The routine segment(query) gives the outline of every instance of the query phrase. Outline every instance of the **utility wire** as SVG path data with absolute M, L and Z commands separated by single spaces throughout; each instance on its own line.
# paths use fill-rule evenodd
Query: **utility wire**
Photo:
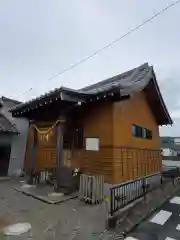
M 88 60 L 98 54 L 102 52 L 108 48 L 115 44 L 126 37 L 142 27 L 147 24 L 160 15 L 171 8 L 172 7 L 179 3 L 180 3 L 180 0 L 178 0 L 176 1 L 164 8 L 162 10 L 155 14 L 151 17 L 144 21 L 140 24 L 133 28 L 129 31 L 123 35 L 115 39 L 115 40 L 101 48 L 90 55 L 89 55 L 81 60 L 70 66 L 61 71 L 47 79 L 46 81 L 49 81 L 57 77 L 74 68 Z M 33 88 L 30 88 L 28 91 L 22 94 L 23 96 L 26 93 L 30 92 Z
M 33 90 L 32 86 L 30 89 L 22 93 L 21 95 L 23 95 L 31 91 L 32 90 Z

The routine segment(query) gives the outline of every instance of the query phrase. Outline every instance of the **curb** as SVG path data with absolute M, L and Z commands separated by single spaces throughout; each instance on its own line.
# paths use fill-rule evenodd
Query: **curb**
M 8 181 L 12 178 L 8 177 L 0 177 L 0 183 L 3 182 Z
M 108 224 L 108 229 L 113 229 L 115 228 L 118 221 L 121 216 L 121 214 L 126 213 L 125 216 L 125 218 L 128 213 L 128 209 L 129 210 L 131 211 L 135 206 L 144 201 L 144 197 L 142 197 L 136 200 L 132 203 L 128 205 L 123 208 L 113 216 L 109 216 L 107 220 Z M 121 223 L 124 219 L 124 217 L 123 217 L 121 221 Z
M 175 191 L 171 196 L 167 196 L 164 200 L 160 202 L 161 203 L 156 206 L 158 207 L 155 207 L 149 210 L 149 212 L 138 221 L 132 226 L 127 230 L 126 229 L 123 233 L 123 236 L 125 236 L 130 232 L 136 228 L 140 223 L 141 225 L 141 222 L 145 221 L 149 216 L 151 214 L 160 208 L 161 208 L 161 206 L 174 196 L 176 193 L 177 192 L 180 190 L 180 185 L 179 188 L 175 190 Z
M 79 196 L 71 196 L 68 198 L 60 200 L 52 201 L 54 200 L 49 200 L 42 196 L 37 196 L 33 194 L 27 192 L 19 189 L 15 187 L 13 187 L 14 191 L 15 189 L 16 191 L 21 193 L 27 196 L 29 196 L 33 198 L 41 201 L 48 204 L 54 205 L 64 202 L 69 201 L 69 200 L 77 198 Z

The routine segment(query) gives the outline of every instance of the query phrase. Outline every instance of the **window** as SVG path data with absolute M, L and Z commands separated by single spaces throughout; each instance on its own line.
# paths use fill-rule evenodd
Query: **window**
M 145 128 L 143 128 L 143 138 L 147 138 L 147 129 Z
M 143 128 L 134 124 L 132 126 L 132 133 L 134 137 L 143 137 Z
M 176 145 L 180 145 L 180 138 L 174 138 L 174 142 Z
M 145 129 L 146 131 L 146 139 L 152 140 L 150 139 L 152 139 L 152 131 L 151 131 L 147 129 Z
M 132 135 L 135 136 L 136 136 L 136 125 L 133 124 L 132 127 Z
M 145 128 L 138 126 L 134 124 L 132 126 L 132 135 L 135 137 L 143 138 L 146 139 L 150 139 L 148 140 L 152 139 L 152 131 L 149 130 Z

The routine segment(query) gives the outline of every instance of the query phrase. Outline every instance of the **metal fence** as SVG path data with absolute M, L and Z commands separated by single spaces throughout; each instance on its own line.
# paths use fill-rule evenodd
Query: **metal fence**
M 180 156 L 162 156 L 163 160 L 176 161 L 180 161 Z
M 168 179 L 172 179 L 174 184 L 179 175 L 180 176 L 178 167 L 173 169 L 169 169 L 165 172 L 153 174 L 145 177 L 140 178 L 117 185 L 110 188 L 110 215 L 113 216 L 115 212 L 116 212 L 127 205 L 142 197 L 146 198 L 146 194 L 161 185 Z

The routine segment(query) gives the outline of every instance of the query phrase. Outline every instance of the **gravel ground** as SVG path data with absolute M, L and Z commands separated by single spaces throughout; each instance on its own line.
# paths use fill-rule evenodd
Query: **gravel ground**
M 0 239 L 35 239 L 40 240 L 53 239 L 70 240 L 111 239 L 116 239 L 111 232 L 106 232 L 105 234 L 101 234 L 105 231 L 106 217 L 106 211 L 107 207 L 105 203 L 100 205 L 94 206 L 85 205 L 77 199 L 72 200 L 62 203 L 58 205 L 51 205 L 47 204 L 28 196 L 22 194 L 12 189 L 15 183 L 11 181 L 4 182 L 0 182 L 0 227 L 9 224 L 13 224 L 19 222 L 29 222 L 32 226 L 32 230 L 27 234 L 21 236 L 15 237 L 5 237 L 1 234 Z

